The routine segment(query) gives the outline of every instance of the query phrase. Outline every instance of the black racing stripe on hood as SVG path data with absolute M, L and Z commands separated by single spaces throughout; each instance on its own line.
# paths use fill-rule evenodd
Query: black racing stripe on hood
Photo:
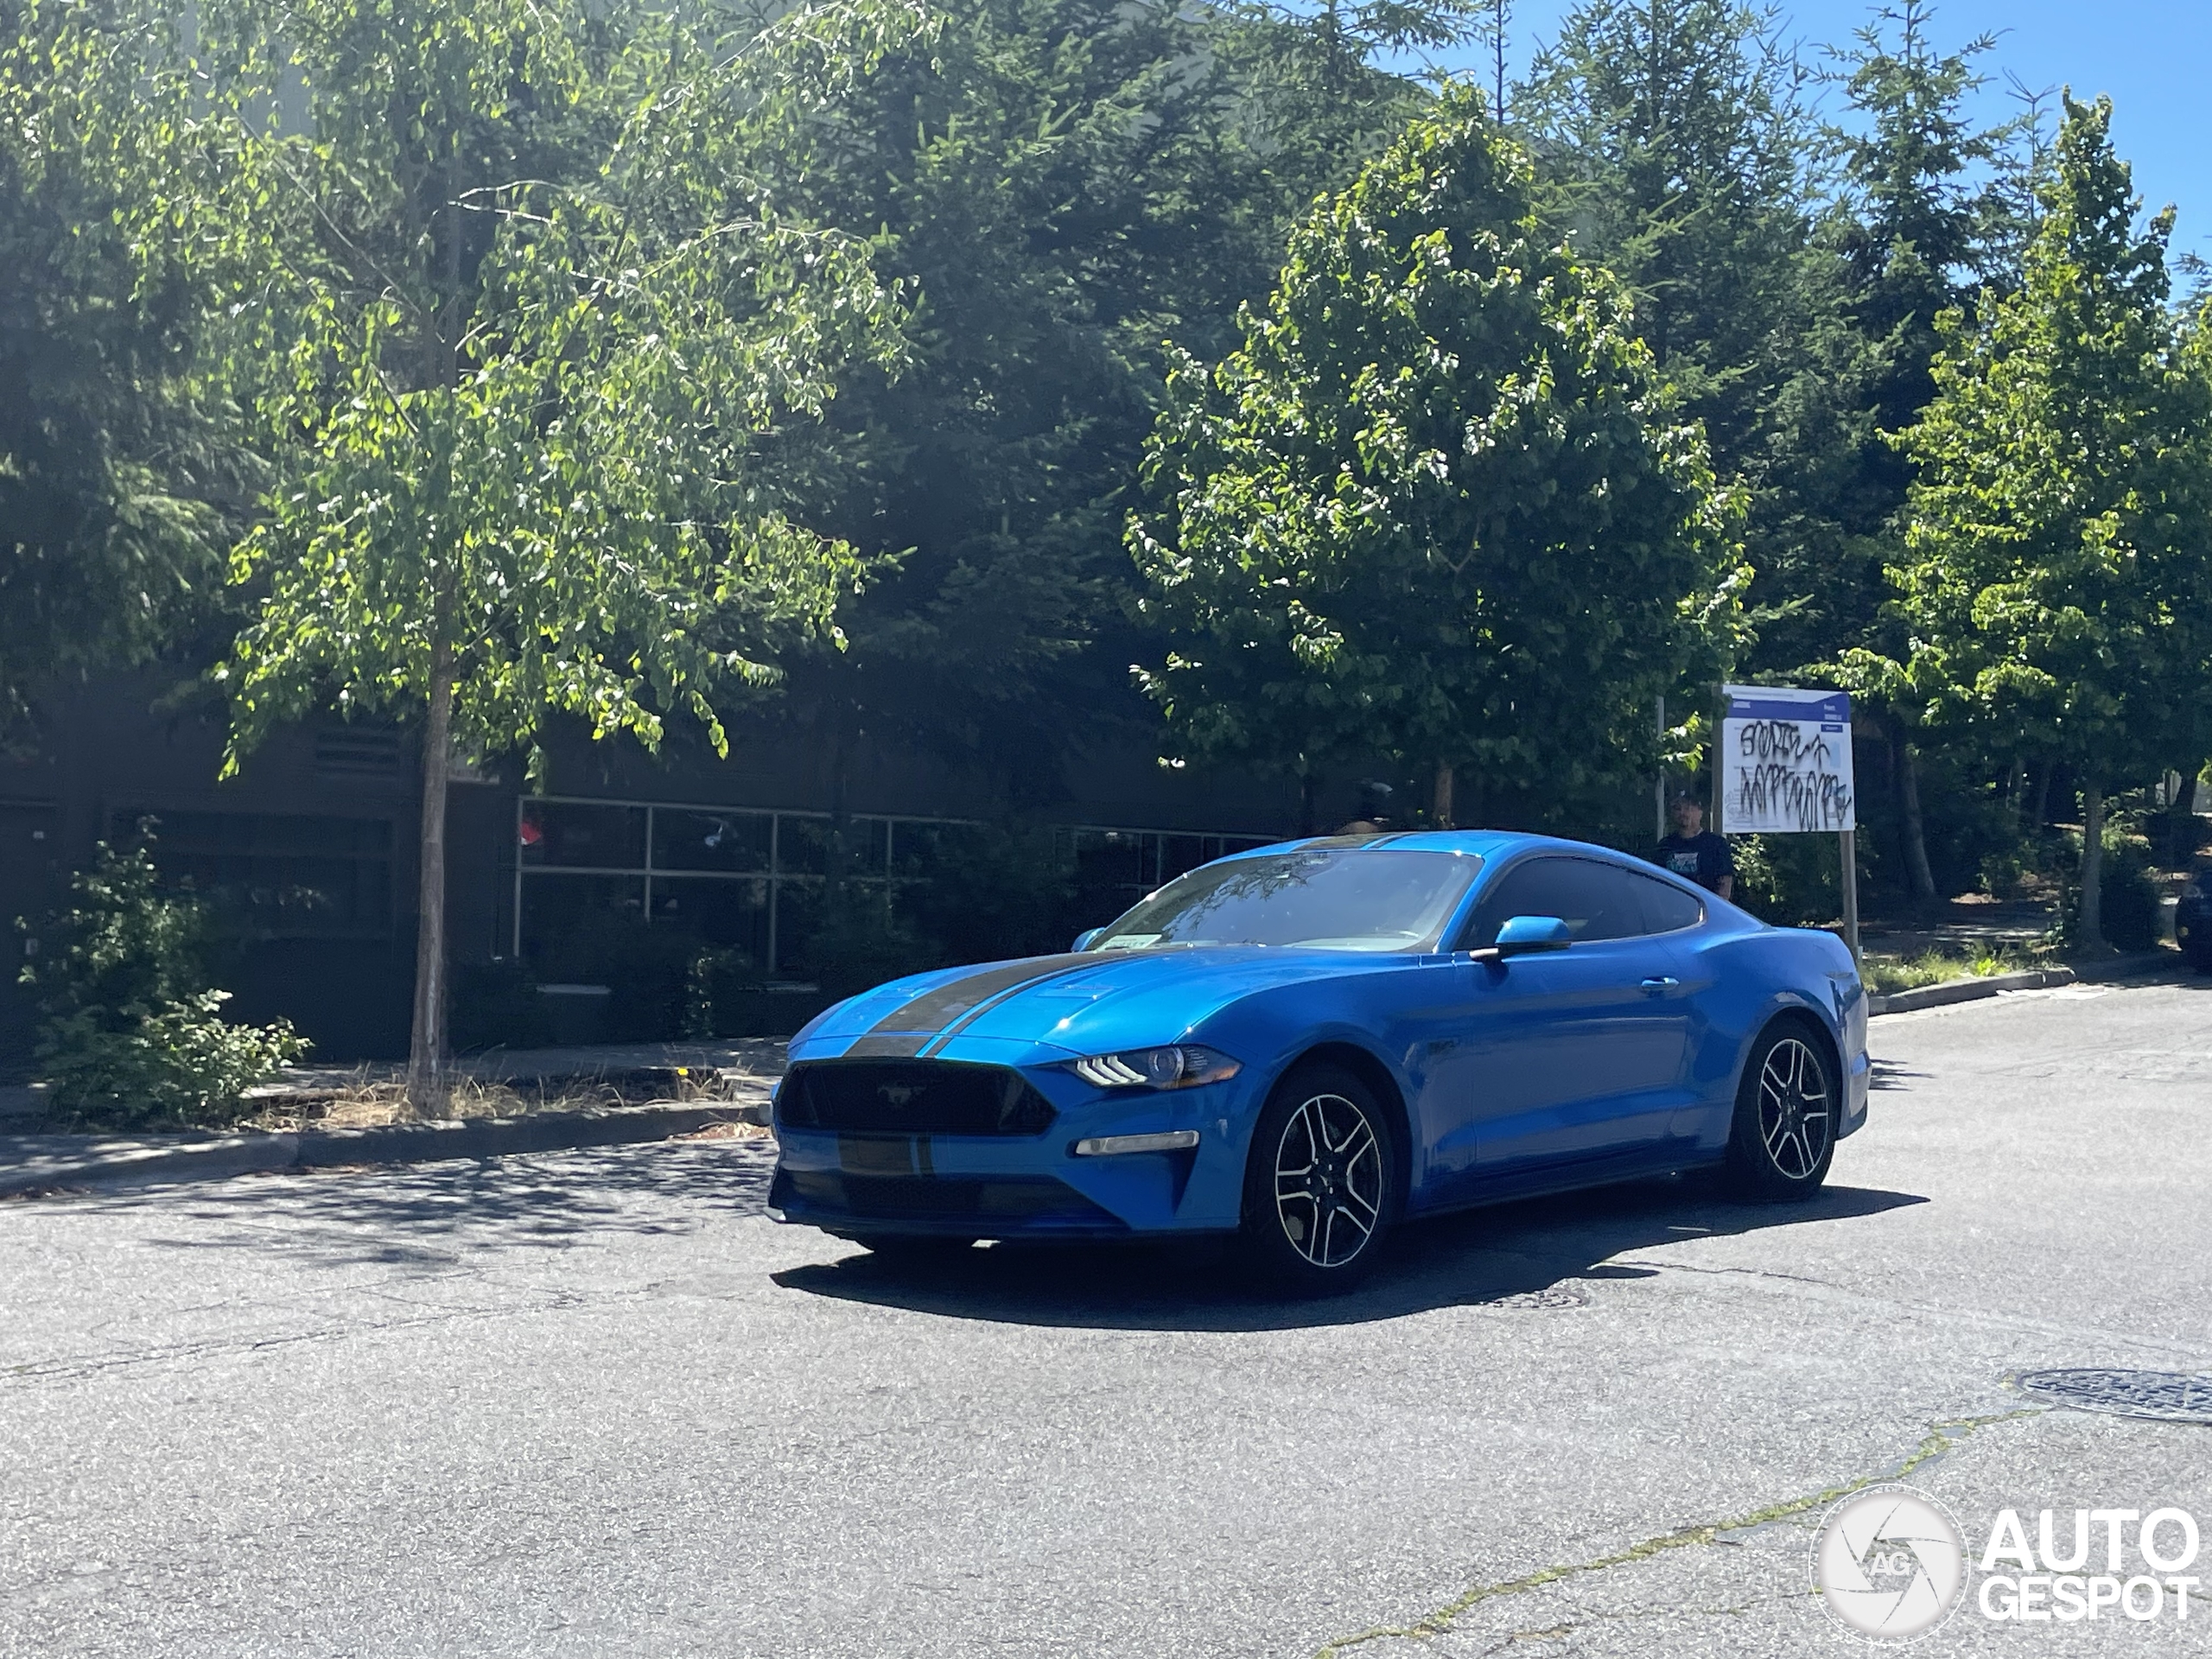
M 961 1016 L 998 997 L 1059 974 L 1097 964 L 1097 957 L 1088 951 L 1069 951 L 1062 956 L 1032 956 L 1022 963 L 1011 963 L 931 986 L 909 1002 L 901 1002 L 871 1027 L 861 1042 L 870 1042 L 893 1033 L 918 1033 L 926 1040 Z M 920 1042 L 912 1048 L 891 1048 L 880 1053 L 917 1053 Z M 861 1046 L 855 1043 L 849 1053 L 861 1053 Z

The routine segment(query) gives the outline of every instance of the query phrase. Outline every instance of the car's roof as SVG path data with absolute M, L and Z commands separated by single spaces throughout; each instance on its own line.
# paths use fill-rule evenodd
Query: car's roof
M 1414 850 L 1476 855 L 1490 861 L 1527 848 L 1545 847 L 1563 852 L 1593 853 L 1617 859 L 1628 856 L 1595 844 L 1528 833 L 1480 830 L 1384 831 L 1372 834 L 1321 836 L 1245 849 L 1227 856 L 1236 858 L 1276 854 L 1294 849 L 1354 852 L 1386 849 Z

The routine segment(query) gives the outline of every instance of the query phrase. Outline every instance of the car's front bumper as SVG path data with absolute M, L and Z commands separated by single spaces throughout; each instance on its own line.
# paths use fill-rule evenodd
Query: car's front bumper
M 775 1219 L 844 1235 L 907 1234 L 995 1238 L 1128 1236 L 1133 1234 L 1232 1230 L 1239 1221 L 1250 1115 L 1245 1077 L 1182 1090 L 1096 1090 L 1055 1064 L 1010 1066 L 1052 1103 L 1055 1118 L 1042 1133 L 1020 1135 L 839 1130 L 791 1123 L 779 1109 L 775 1127 L 780 1151 L 767 1205 Z M 1077 1144 L 1108 1137 L 1178 1133 L 1195 1134 L 1196 1144 L 1173 1149 L 1077 1155 Z M 964 1057 L 971 1065 L 1001 1063 L 997 1054 L 982 1051 Z

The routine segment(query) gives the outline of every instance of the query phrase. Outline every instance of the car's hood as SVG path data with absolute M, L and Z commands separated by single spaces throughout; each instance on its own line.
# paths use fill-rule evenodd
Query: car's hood
M 1230 1001 L 1270 986 L 1409 964 L 1407 956 L 1246 946 L 1223 946 L 1068 954 L 950 969 L 896 981 L 829 1009 L 793 1040 L 791 1058 L 912 1057 L 951 1035 L 1035 1044 L 1071 1054 L 1174 1041 Z

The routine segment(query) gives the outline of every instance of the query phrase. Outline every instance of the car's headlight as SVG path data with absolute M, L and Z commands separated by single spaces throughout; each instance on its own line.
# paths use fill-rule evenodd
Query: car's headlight
M 1102 1088 L 1149 1088 L 1158 1090 L 1185 1088 L 1224 1080 L 1237 1074 L 1242 1064 L 1220 1052 L 1199 1045 L 1180 1045 L 1131 1050 L 1086 1058 L 1070 1063 L 1070 1068 L 1086 1081 Z

